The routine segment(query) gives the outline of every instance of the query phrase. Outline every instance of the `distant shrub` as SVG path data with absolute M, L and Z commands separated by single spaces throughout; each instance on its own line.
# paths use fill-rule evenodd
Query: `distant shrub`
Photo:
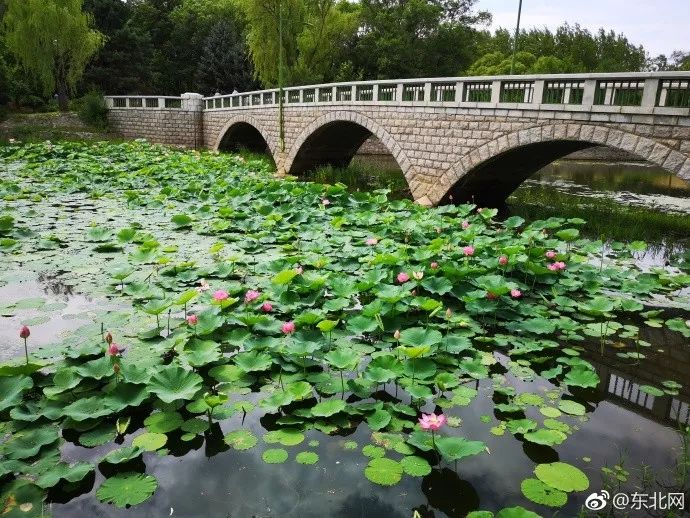
M 105 101 L 102 95 L 96 92 L 91 92 L 73 103 L 79 117 L 82 121 L 88 125 L 99 129 L 103 129 L 107 127 L 108 123 L 107 115 L 108 111 Z

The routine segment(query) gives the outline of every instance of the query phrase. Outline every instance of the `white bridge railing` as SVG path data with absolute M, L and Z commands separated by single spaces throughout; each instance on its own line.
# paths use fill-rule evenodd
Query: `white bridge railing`
M 476 77 L 366 81 L 289 87 L 283 89 L 283 103 L 287 105 L 351 104 L 375 104 L 406 106 L 410 105 L 477 108 L 498 107 L 507 108 L 653 114 L 690 115 L 690 72 L 645 72 L 641 73 L 569 74 L 527 76 Z M 227 110 L 279 104 L 279 89 L 265 90 L 204 97 L 195 96 L 195 100 L 200 98 L 203 110 Z M 105 97 L 109 107 L 115 109 L 183 109 L 190 93 L 181 97 L 121 96 Z

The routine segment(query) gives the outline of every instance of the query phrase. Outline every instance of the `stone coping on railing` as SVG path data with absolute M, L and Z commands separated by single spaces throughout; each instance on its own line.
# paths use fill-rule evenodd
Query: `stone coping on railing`
M 593 112 L 652 115 L 690 115 L 690 72 L 638 72 L 630 73 L 556 74 L 550 75 L 452 77 L 347 82 L 287 87 L 283 89 L 284 104 L 291 106 L 378 104 L 389 106 L 425 106 L 488 109 Z M 210 111 L 274 106 L 278 104 L 279 89 L 262 90 L 204 97 L 199 94 L 184 94 L 180 97 L 164 96 L 107 96 L 106 100 L 110 108 L 141 108 L 206 110 Z

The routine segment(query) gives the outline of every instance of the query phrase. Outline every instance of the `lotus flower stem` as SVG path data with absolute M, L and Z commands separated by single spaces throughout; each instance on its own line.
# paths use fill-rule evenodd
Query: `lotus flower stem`
M 28 366 L 29 360 L 28 350 L 27 343 L 27 337 L 23 338 L 25 351 L 26 363 Z

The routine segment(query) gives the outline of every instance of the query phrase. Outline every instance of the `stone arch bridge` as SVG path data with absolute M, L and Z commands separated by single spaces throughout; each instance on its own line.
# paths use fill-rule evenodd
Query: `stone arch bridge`
M 257 151 L 270 151 L 280 172 L 298 174 L 322 165 L 346 166 L 362 144 L 374 134 L 391 153 L 401 168 L 415 200 L 425 205 L 472 200 L 486 206 L 502 202 L 519 184 L 543 166 L 574 151 L 601 145 L 635 154 L 690 181 L 690 73 L 681 72 L 451 78 L 371 81 L 284 88 L 281 110 L 278 89 L 207 97 L 189 92 L 178 97 L 106 96 L 111 125 L 125 137 L 143 137 L 155 142 L 216 150 L 233 150 L 242 147 Z

